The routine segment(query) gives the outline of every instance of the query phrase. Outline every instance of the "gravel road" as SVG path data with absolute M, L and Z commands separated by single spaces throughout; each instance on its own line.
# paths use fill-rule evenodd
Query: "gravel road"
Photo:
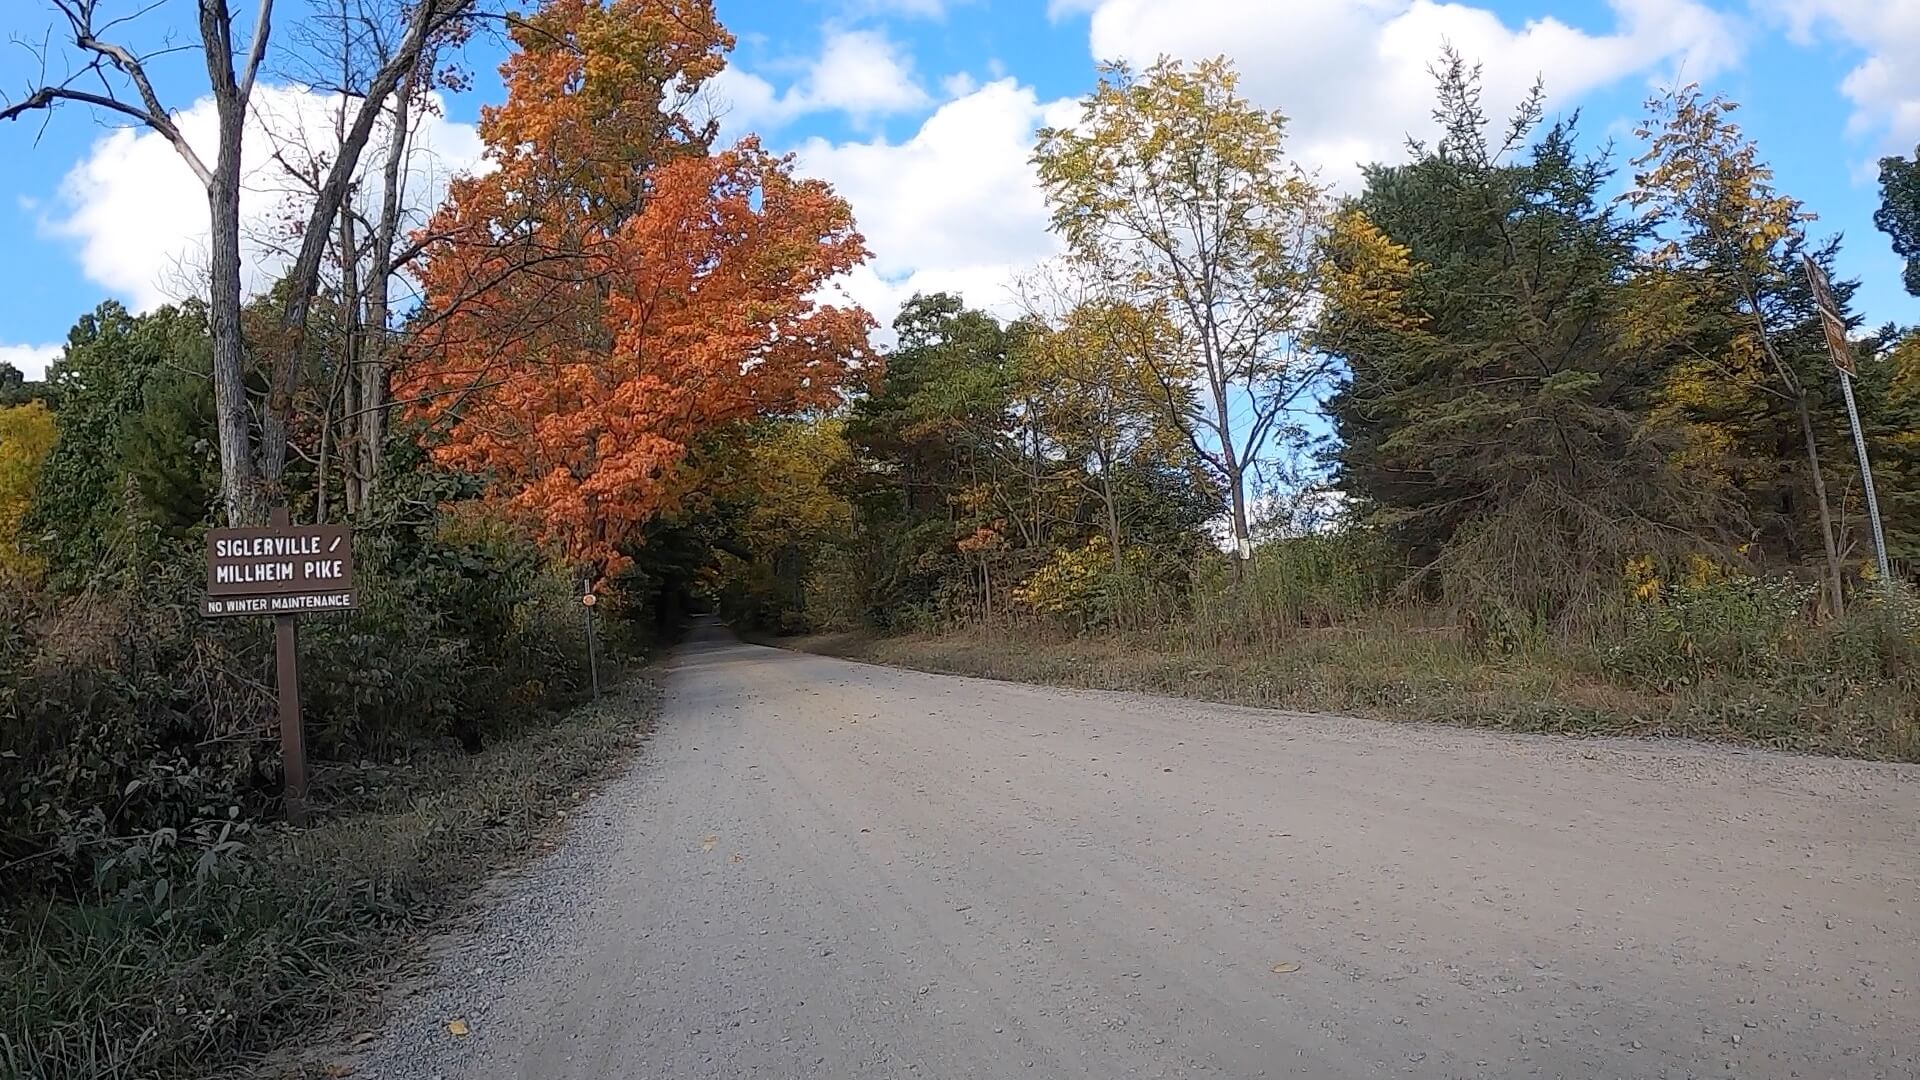
M 711 628 L 676 655 L 658 731 L 639 764 L 583 810 L 556 851 L 507 884 L 474 926 L 447 943 L 440 971 L 357 1063 L 359 1077 L 395 1080 L 796 1078 L 1447 1077 L 1912 1077 L 1920 1074 L 1920 770 L 1635 740 L 1566 741 L 1250 710 L 1133 695 L 1061 691 L 907 672 L 738 644 Z

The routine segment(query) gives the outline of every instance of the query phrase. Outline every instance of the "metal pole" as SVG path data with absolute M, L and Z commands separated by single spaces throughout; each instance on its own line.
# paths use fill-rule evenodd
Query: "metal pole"
M 1844 371 L 1838 373 L 1858 458 L 1880 579 L 1884 587 L 1891 589 L 1893 585 L 1873 477 L 1870 466 L 1868 453 L 1851 385 L 1852 377 Z
M 590 603 L 584 605 L 586 613 L 586 623 L 590 673 L 593 698 L 597 703 L 600 697 L 600 687 L 597 670 L 597 656 L 594 611 L 594 605 Z

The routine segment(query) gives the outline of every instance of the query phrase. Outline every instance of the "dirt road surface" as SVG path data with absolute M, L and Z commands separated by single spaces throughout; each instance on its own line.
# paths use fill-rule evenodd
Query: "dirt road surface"
M 1879 1078 L 1920 1076 L 1920 770 L 1676 744 L 1545 739 L 1247 710 L 1131 695 L 1061 691 L 899 671 L 737 644 L 711 628 L 677 654 L 657 735 L 634 770 L 586 808 L 557 852 L 508 885 L 361 1062 L 359 1077 L 454 1080 L 624 1078 L 1621 1077 Z

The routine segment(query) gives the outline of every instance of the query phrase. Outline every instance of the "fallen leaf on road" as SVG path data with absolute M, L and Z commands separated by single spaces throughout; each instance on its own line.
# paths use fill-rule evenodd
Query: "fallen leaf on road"
M 702 848 L 703 852 L 709 852 L 713 850 L 717 844 L 717 835 L 709 835 L 702 841 Z
M 462 1019 L 455 1019 L 447 1022 L 447 1029 L 449 1033 L 457 1037 L 462 1037 L 467 1036 L 470 1032 L 467 1023 Z
M 744 856 L 742 852 L 734 852 L 729 861 L 736 864 L 743 862 Z
M 1287 974 L 1296 972 L 1300 970 L 1301 965 L 1296 962 L 1284 962 L 1274 965 L 1271 969 L 1273 973 L 1280 974 Z

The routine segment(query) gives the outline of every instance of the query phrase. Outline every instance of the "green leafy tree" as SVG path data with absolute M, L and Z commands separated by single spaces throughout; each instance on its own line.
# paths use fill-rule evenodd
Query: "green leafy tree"
M 1193 387 L 1163 383 L 1143 355 L 1166 355 L 1174 345 L 1175 329 L 1152 314 L 1102 297 L 1069 277 L 1044 274 L 1033 280 L 1028 306 L 1034 310 L 1018 348 L 1018 395 L 1047 451 L 1047 476 L 1060 486 L 1091 499 L 1105 542 L 1103 548 L 1116 572 L 1125 567 L 1128 550 L 1147 538 L 1165 543 L 1162 513 L 1169 505 L 1157 496 L 1141 498 L 1145 491 L 1169 487 L 1164 481 L 1183 474 L 1200 491 L 1216 490 L 1204 478 L 1205 467 L 1172 417 L 1190 409 Z M 1214 505 L 1201 518 L 1212 517 L 1223 508 Z
M 0 361 L 0 407 L 22 404 L 34 396 L 22 372 L 12 364 Z
M 1920 332 L 1909 332 L 1892 344 L 1882 363 L 1875 366 L 1885 375 L 1884 405 L 1875 410 L 1873 461 L 1877 479 L 1881 484 L 1883 509 L 1890 557 L 1907 565 L 1910 577 L 1920 566 Z
M 27 543 L 45 559 L 53 583 L 75 588 L 106 563 L 122 533 L 128 507 L 128 473 L 122 454 L 123 427 L 148 409 L 150 387 L 183 373 L 205 370 L 209 348 L 204 310 L 196 305 L 163 308 L 145 315 L 133 316 L 111 300 L 80 319 L 70 333 L 64 355 L 50 368 L 47 381 L 57 405 L 58 442 L 44 464 L 41 482 L 23 529 Z
M 1874 217 L 1876 227 L 1890 238 L 1894 252 L 1906 261 L 1903 281 L 1908 292 L 1920 297 L 1920 148 L 1914 159 L 1892 156 L 1881 159 L 1879 169 L 1881 204 Z
M 692 463 L 688 486 L 696 490 L 681 501 L 682 509 L 704 514 L 723 526 L 711 544 L 720 603 L 731 622 L 793 632 L 809 628 L 814 599 L 809 593 L 819 568 L 836 565 L 851 536 L 853 507 L 837 485 L 851 464 L 853 448 L 845 441 L 843 416 L 813 416 L 778 419 L 747 425 L 702 451 Z
M 141 410 L 127 417 L 114 443 L 139 514 L 159 528 L 164 535 L 177 540 L 210 523 L 219 497 L 219 468 L 216 414 L 208 368 L 182 370 L 170 368 L 155 374 L 146 384 Z
M 886 374 L 877 389 L 854 403 L 847 424 L 847 437 L 862 461 L 849 493 L 860 511 L 860 542 L 872 577 L 867 591 L 875 620 L 889 626 L 912 610 L 924 609 L 956 582 L 978 582 L 997 552 L 1037 546 L 1042 540 L 1028 458 L 1014 436 L 1017 375 L 1008 330 L 989 314 L 967 308 L 957 296 L 938 294 L 910 299 L 894 322 L 899 344 L 887 357 Z

